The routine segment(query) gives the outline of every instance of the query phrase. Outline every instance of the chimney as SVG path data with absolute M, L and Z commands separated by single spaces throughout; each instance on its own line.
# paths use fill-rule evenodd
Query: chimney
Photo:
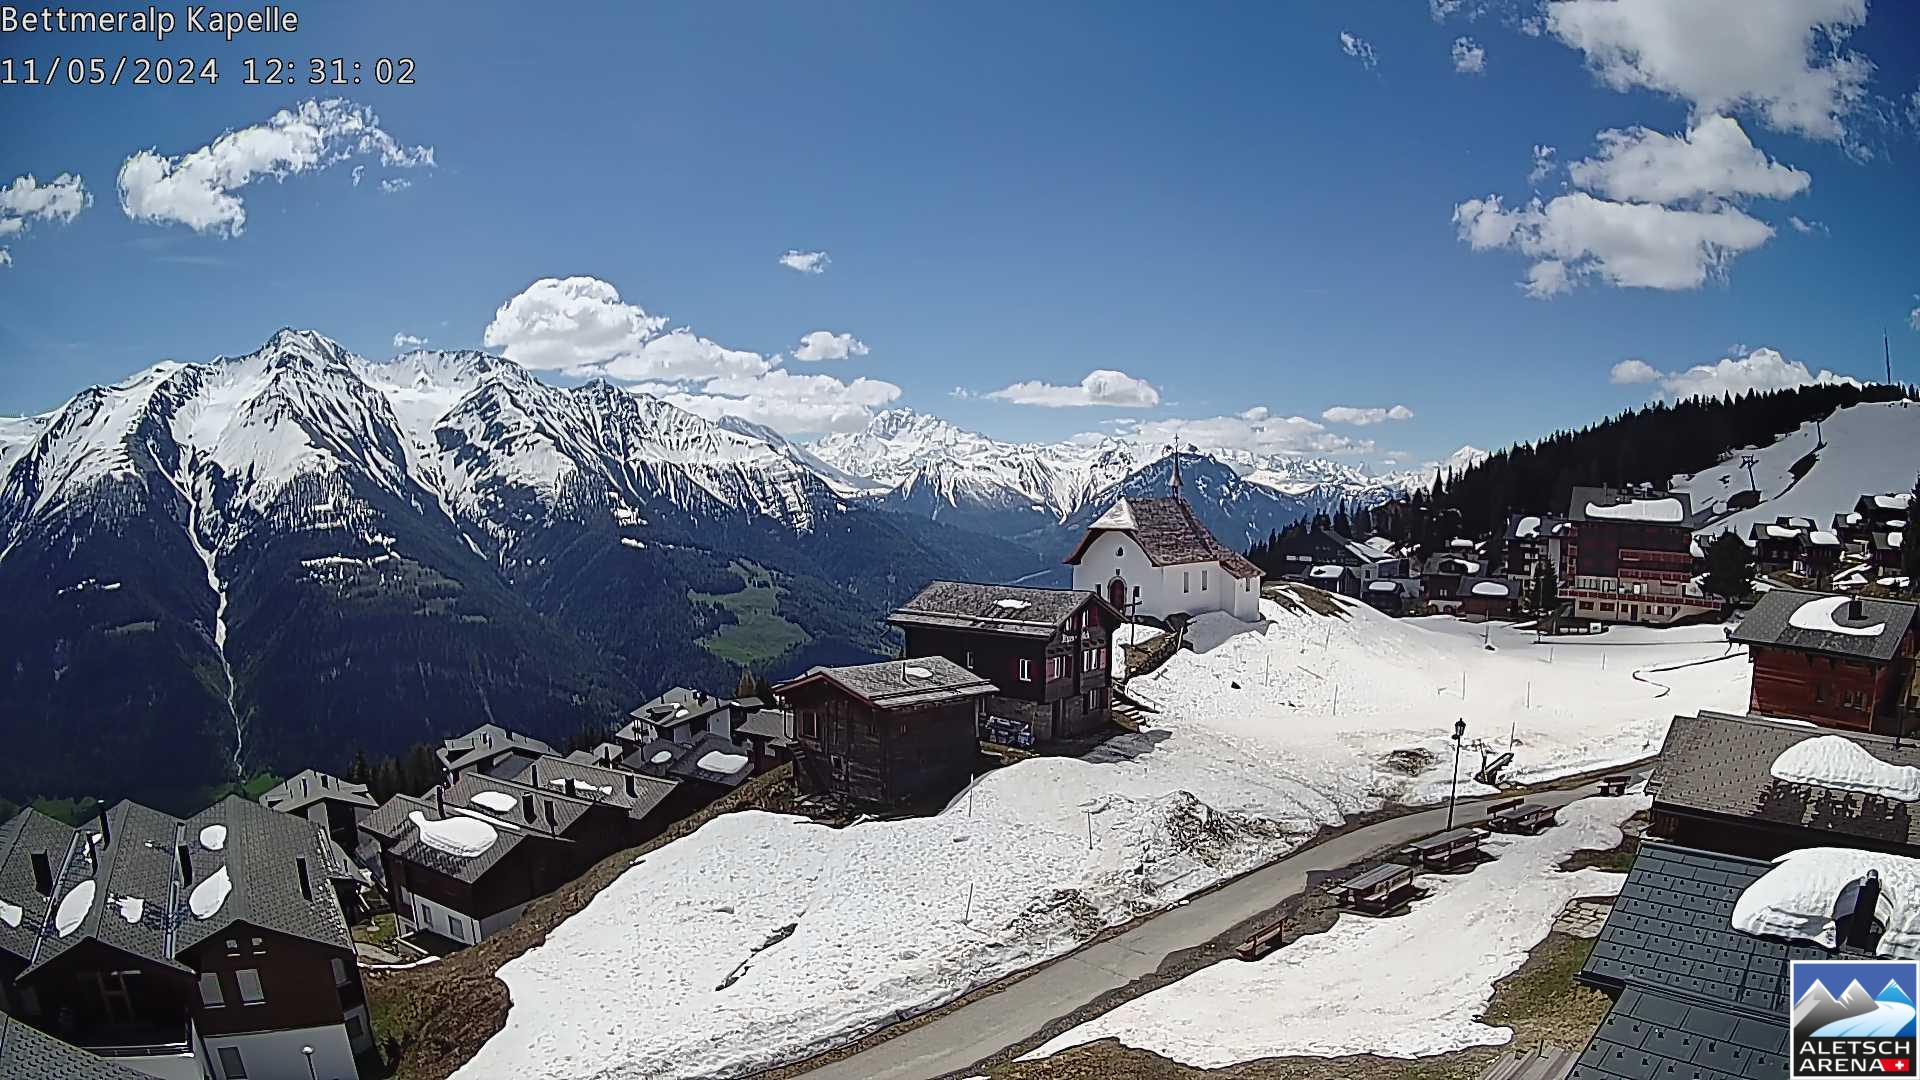
M 538 759 L 536 759 L 529 765 L 529 781 L 531 785 L 537 787 L 539 783 L 538 764 Z
M 326 774 L 320 774 L 321 787 L 326 788 L 330 787 L 330 777 Z
M 177 846 L 176 850 L 177 860 L 183 883 L 191 883 L 193 879 L 193 871 L 191 851 L 189 844 L 183 843 Z
M 566 795 L 570 797 L 577 797 L 578 792 L 577 785 L 574 779 L 570 777 L 564 779 L 563 785 L 563 789 Z
M 554 803 L 550 798 L 545 801 L 545 816 L 547 825 L 551 828 L 557 827 L 556 814 Z
M 1869 869 L 1864 878 L 1850 886 L 1854 893 L 1852 911 L 1844 924 L 1841 943 L 1865 950 L 1871 950 L 1874 946 L 1873 927 L 1881 885 L 1877 870 Z
M 310 783 L 308 778 L 303 776 L 302 779 L 302 796 L 304 797 L 309 794 Z
M 105 804 L 100 804 L 98 811 L 98 822 L 100 838 L 100 846 L 105 847 L 110 846 L 112 841 L 108 810 Z
M 304 899 L 310 903 L 313 899 L 313 895 L 307 860 L 303 857 L 297 857 L 296 862 L 296 871 L 301 892 Z
M 637 796 L 636 785 L 636 779 L 632 774 L 628 774 L 625 779 L 626 793 L 629 798 L 633 798 Z
M 1860 596 L 1856 594 L 1850 598 L 1847 609 L 1847 616 L 1850 621 L 1864 621 L 1864 605 Z
M 483 745 L 488 748 L 491 748 L 492 744 L 491 732 L 483 732 Z
M 534 803 L 534 798 L 532 794 L 524 794 L 522 797 L 522 810 L 524 818 L 527 823 L 534 823 L 536 819 L 536 815 Z
M 54 883 L 48 854 L 44 851 L 36 851 L 31 854 L 31 859 L 36 891 L 42 896 L 52 898 L 54 890 Z
M 440 787 L 435 787 L 435 798 L 436 808 L 439 814 L 442 818 L 446 818 L 446 811 L 444 803 L 444 788 Z

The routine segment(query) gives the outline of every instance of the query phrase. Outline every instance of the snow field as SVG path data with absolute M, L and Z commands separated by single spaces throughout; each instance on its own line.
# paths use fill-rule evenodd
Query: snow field
M 1589 869 L 1568 873 L 1555 868 L 1575 851 L 1613 848 L 1623 838 L 1618 825 L 1651 803 L 1647 797 L 1583 799 L 1559 811 L 1559 824 L 1533 837 L 1492 837 L 1485 846 L 1498 857 L 1463 876 L 1422 875 L 1420 884 L 1433 891 L 1402 917 L 1378 919 L 1344 913 L 1327 932 L 1299 939 L 1255 963 L 1228 959 L 1132 1001 L 1065 1033 L 1026 1056 L 1027 1060 L 1049 1057 L 1074 1046 L 1108 1037 L 1202 1069 L 1268 1057 L 1368 1054 L 1410 1059 L 1510 1041 L 1512 1030 L 1480 1023 L 1497 981 L 1515 972 L 1549 932 L 1556 915 L 1575 897 L 1617 895 L 1625 875 Z
M 1166 905 L 1301 846 L 1317 830 L 1392 801 L 1427 802 L 1446 797 L 1454 719 L 1469 718 L 1462 791 L 1480 757 L 1474 741 L 1516 738 L 1514 775 L 1540 777 L 1604 767 L 1651 754 L 1674 712 L 1745 707 L 1747 661 L 1728 650 L 1720 628 L 1630 629 L 1537 647 L 1530 632 L 1484 629 L 1445 618 L 1396 621 L 1355 603 L 1339 619 L 1268 601 L 1254 628 L 1224 615 L 1205 616 L 1188 627 L 1196 646 L 1130 686 L 1159 710 L 1147 731 L 1117 736 L 1083 759 L 1037 758 L 987 774 L 937 816 L 829 829 L 792 817 L 753 812 L 726 815 L 641 860 L 536 948 L 500 969 L 514 1002 L 504 1029 L 455 1075 L 461 1079 L 737 1076 L 807 1057 L 1068 951 L 1103 928 Z M 1416 751 L 1411 769 L 1388 763 L 1394 751 Z

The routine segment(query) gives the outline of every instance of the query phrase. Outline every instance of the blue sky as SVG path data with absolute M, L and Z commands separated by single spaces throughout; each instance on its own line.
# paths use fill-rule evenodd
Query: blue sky
M 1331 5 L 931 4 L 284 4 L 303 18 L 297 33 L 241 37 L 15 34 L 0 40 L 4 56 L 189 55 L 220 60 L 217 87 L 0 87 L 0 181 L 78 175 L 92 201 L 76 214 L 19 209 L 0 276 L 0 413 L 37 412 L 166 357 L 190 360 L 250 350 L 282 324 L 316 328 L 369 357 L 392 355 L 395 334 L 506 352 L 568 377 L 608 372 L 707 412 L 739 411 L 793 431 L 855 424 L 875 407 L 909 405 L 999 437 L 1049 439 L 1092 430 L 1183 432 L 1266 450 L 1335 451 L 1367 464 L 1432 459 L 1466 442 L 1489 447 L 1587 421 L 1663 392 L 1838 374 L 1877 378 L 1883 329 L 1892 334 L 1896 375 L 1920 379 L 1920 264 L 1918 13 L 1881 0 L 1700 0 L 1679 20 L 1648 0 L 1430 5 L 1403 1 Z M 329 96 L 331 123 L 376 117 L 394 149 L 387 162 L 336 137 L 313 163 L 223 189 L 245 212 L 238 234 L 179 189 L 142 187 L 135 221 L 115 186 L 128 157 L 152 150 L 163 172 L 222 135 Z M 242 86 L 242 57 L 413 57 L 415 86 Z M 1700 228 L 1718 248 L 1648 251 L 1609 228 L 1664 238 Z M 777 261 L 788 250 L 829 253 L 823 273 L 799 273 Z M 809 362 L 794 350 L 814 330 L 837 337 Z M 1571 173 L 1617 131 L 1614 157 Z M 1534 183 L 1535 146 L 1556 148 Z

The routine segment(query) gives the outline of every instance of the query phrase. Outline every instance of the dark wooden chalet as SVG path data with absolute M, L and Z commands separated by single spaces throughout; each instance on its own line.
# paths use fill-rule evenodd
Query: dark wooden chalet
M 1753 553 L 1754 568 L 1759 571 L 1777 571 L 1791 568 L 1811 527 L 1799 523 L 1805 520 L 1782 517 L 1772 522 L 1756 522 L 1750 527 L 1747 542 Z
M 1404 614 L 1414 605 L 1406 582 L 1390 579 L 1381 579 L 1367 583 L 1361 597 L 1367 604 L 1386 614 L 1398 616 Z
M 398 795 L 380 807 L 360 828 L 376 842 L 392 904 L 404 935 L 424 932 L 459 945 L 476 943 L 514 923 L 527 903 L 570 882 L 606 855 L 655 835 L 674 817 L 669 808 L 677 786 L 673 781 L 548 757 L 529 762 L 519 779 L 507 780 L 471 771 L 421 797 Z
M 339 778 L 308 769 L 267 791 L 259 798 L 260 804 L 274 811 L 302 816 L 328 829 L 334 840 L 350 850 L 356 845 L 358 827 L 378 806 L 365 785 L 353 784 Z
M 279 814 L 235 795 L 185 820 L 124 801 L 77 829 L 30 810 L 0 825 L 0 1010 L 72 1047 L 112 1057 L 117 1063 L 154 1076 L 290 1078 L 309 1075 L 305 1046 L 318 1076 L 357 1077 L 357 1057 L 373 1049 L 373 1036 L 351 940 L 333 883 L 350 872 L 324 828 L 297 815 Z
M 1530 580 L 1554 565 L 1555 541 L 1565 534 L 1567 522 L 1559 517 L 1535 514 L 1511 514 L 1508 520 L 1502 548 L 1502 569 L 1507 576 Z
M 1904 530 L 1874 531 L 1869 538 L 1869 562 L 1874 570 L 1888 576 L 1898 576 L 1903 566 L 1903 556 Z
M 1890 530 L 1903 528 L 1909 519 L 1912 496 L 1910 492 L 1862 495 L 1857 501 L 1853 513 L 1859 516 L 1861 523 L 1868 529 Z
M 1792 570 L 1796 574 L 1822 584 L 1830 582 L 1834 574 L 1838 570 L 1844 548 L 1843 542 L 1837 534 L 1829 531 L 1816 529 L 1804 534 L 1793 559 Z
M 1650 789 L 1654 794 L 1649 830 L 1674 843 L 1769 860 L 1787 852 L 1812 847 L 1855 847 L 1920 858 L 1920 804 L 1819 784 L 1792 782 L 1773 776 L 1773 765 L 1788 749 L 1815 738 L 1847 739 L 1867 755 L 1893 767 L 1920 767 L 1920 747 L 1887 737 L 1862 733 L 1825 731 L 1762 717 L 1706 712 L 1673 718 Z
M 1482 618 L 1506 618 L 1517 614 L 1521 607 L 1522 587 L 1519 582 L 1505 577 L 1476 576 L 1460 578 L 1456 586 L 1460 614 Z
M 795 715 L 795 774 L 802 791 L 830 793 L 863 803 L 894 805 L 944 798 L 963 788 L 974 771 L 978 745 L 977 732 L 988 698 L 998 692 L 996 685 L 940 655 L 849 667 L 819 668 L 774 688 Z
M 1753 671 L 1750 708 L 1758 714 L 1804 720 L 1825 726 L 1891 734 L 1911 730 L 1920 702 L 1920 691 L 1914 686 L 1915 609 L 1914 603 L 1780 588 L 1768 592 L 1730 635 L 1733 641 L 1748 645 Z
M 995 736 L 1021 743 L 1040 743 L 1099 730 L 1110 722 L 1111 638 L 1123 620 L 1118 610 L 1096 593 L 942 581 L 935 581 L 890 615 L 887 621 L 905 632 L 907 658 L 942 657 L 990 681 L 1000 689 L 987 700 L 987 714 L 1010 729 Z

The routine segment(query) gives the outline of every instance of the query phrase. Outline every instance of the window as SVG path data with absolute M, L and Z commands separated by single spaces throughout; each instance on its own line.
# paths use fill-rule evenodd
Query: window
M 1191 571 L 1183 571 L 1183 593 L 1190 593 L 1191 589 Z
M 1095 695 L 1093 692 L 1089 691 L 1085 696 L 1084 712 L 1091 714 L 1096 710 Z
M 345 963 L 341 958 L 335 957 L 331 961 L 336 986 L 343 987 L 349 984 L 348 971 Z
M 447 921 L 449 936 L 453 939 L 464 943 L 466 939 L 464 933 L 463 920 L 450 916 Z
M 817 713 L 809 710 L 800 712 L 799 723 L 801 737 L 811 739 L 819 739 L 819 722 Z
M 229 1046 L 217 1048 L 221 1071 L 226 1080 L 244 1080 L 248 1077 L 239 1048 Z
M 1813 690 L 1813 698 L 1816 703 L 1820 703 L 1825 701 L 1825 688 L 1823 683 L 1815 683 Z
M 847 772 L 845 757 L 833 754 L 829 759 L 831 773 L 835 779 L 846 780 Z
M 971 671 L 975 667 L 974 653 L 969 650 L 964 653 L 964 661 L 963 666 Z
M 423 901 L 419 903 L 419 921 L 422 926 L 430 929 L 434 926 L 432 910 Z
M 1210 571 L 1204 567 L 1201 572 L 1201 588 L 1203 592 L 1208 590 L 1209 586 L 1209 577 Z
M 1022 681 L 1031 681 L 1032 677 L 1031 672 L 1031 661 L 1027 658 L 1020 658 L 1018 661 L 1018 678 Z
M 203 1005 L 210 1008 L 221 1007 L 225 1005 L 224 996 L 217 971 L 200 974 L 199 985 Z
M 1064 674 L 1064 657 L 1054 656 L 1048 658 L 1048 680 L 1060 679 Z
M 266 1002 L 257 969 L 238 969 L 234 973 L 242 1004 L 260 1004 Z

